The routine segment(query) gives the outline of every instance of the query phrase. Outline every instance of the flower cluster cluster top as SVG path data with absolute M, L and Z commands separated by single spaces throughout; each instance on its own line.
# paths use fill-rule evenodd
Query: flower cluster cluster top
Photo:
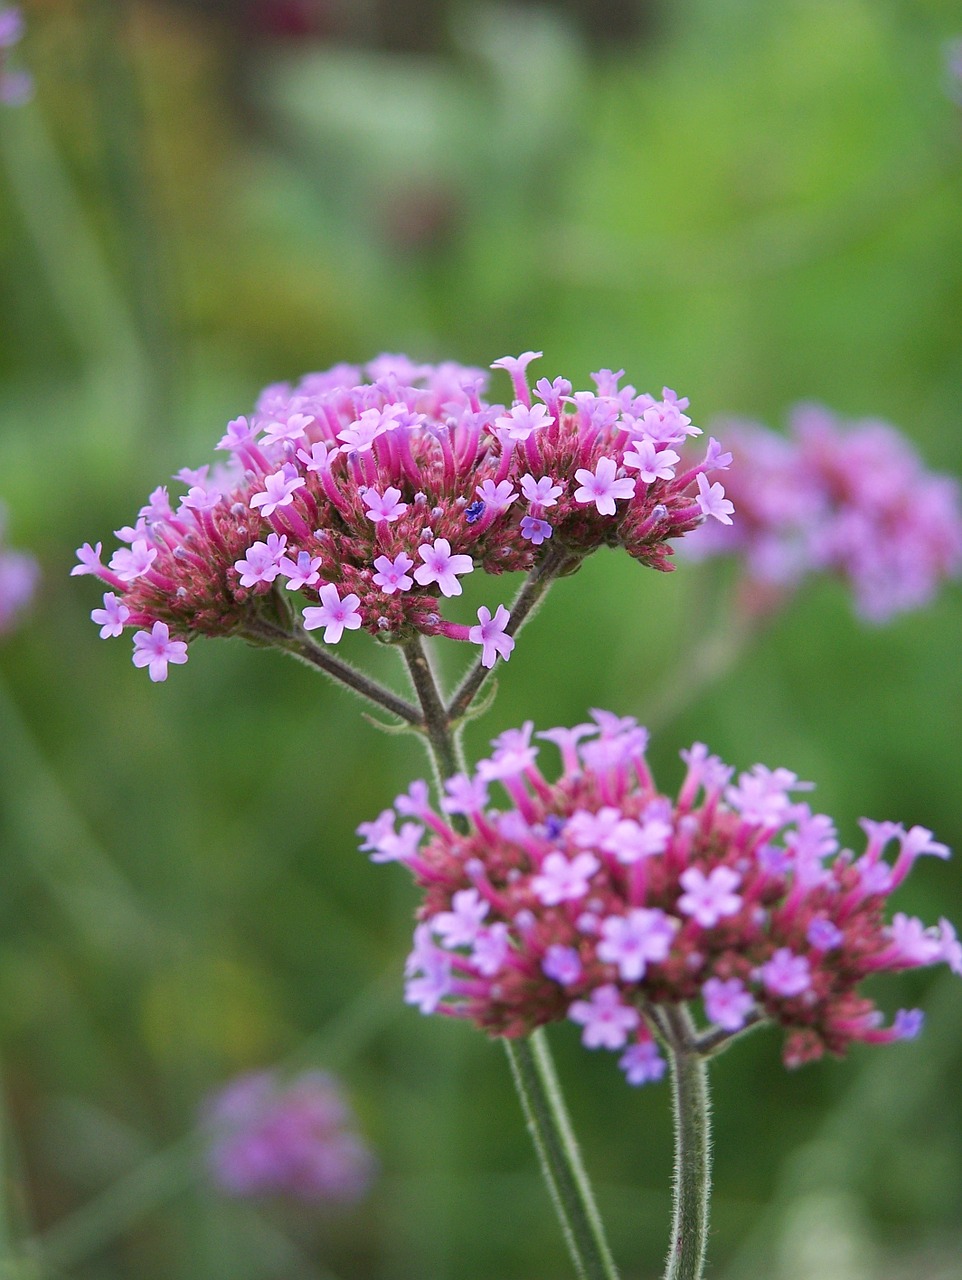
M 26 553 L 9 549 L 3 545 L 6 518 L 4 508 L 0 504 L 0 635 L 10 630 L 16 625 L 18 619 L 33 597 L 39 577 L 39 568 L 33 557 Z
M 354 1202 L 366 1192 L 374 1171 L 374 1159 L 356 1131 L 354 1118 L 337 1082 L 324 1072 L 309 1071 L 286 1083 L 267 1071 L 247 1074 L 233 1081 L 206 1105 L 203 1124 L 210 1137 L 208 1163 L 215 1182 L 225 1193 L 237 1196 L 284 1195 L 311 1202 Z
M 24 28 L 22 15 L 19 7 L 8 7 L 0 9 L 0 104 L 13 105 L 20 105 L 29 99 L 33 90 L 33 81 L 29 73 L 18 69 L 11 69 L 8 64 L 9 50 L 21 40 Z
M 540 353 L 529 352 L 494 364 L 510 375 L 514 400 L 509 406 L 484 401 L 486 373 L 454 364 L 416 365 L 403 356 L 381 356 L 364 369 L 344 365 L 263 391 L 253 417 L 232 420 L 217 447 L 227 455 L 226 465 L 178 473 L 188 492 L 173 503 L 166 487 L 156 489 L 132 526 L 117 531 L 124 544 L 103 563 L 101 545 L 80 547 L 75 573 L 96 574 L 110 589 L 92 616 L 106 638 L 136 627 L 134 660 L 157 681 L 166 678 L 168 664 L 187 661 L 186 642 L 196 635 L 243 634 L 254 616 L 295 593 L 304 598 L 303 625 L 333 644 L 360 627 L 388 641 L 436 633 L 481 645 L 484 666 L 511 653 L 507 609 L 481 607 L 474 627 L 442 619 L 442 600 L 462 594 L 464 577 L 479 569 L 489 574 L 532 569 L 551 554 L 572 565 L 600 545 L 620 545 L 643 564 L 670 569 L 671 542 L 711 517 L 728 523 L 733 507 L 709 475 L 731 462 L 713 439 L 699 459 L 685 464 L 679 451 L 688 437 L 702 434 L 685 413 L 688 403 L 665 388 L 660 399 L 619 384 L 622 373 L 595 373 L 595 391 L 575 391 L 563 377 L 528 388 L 527 367 Z
M 373 861 L 400 861 L 411 871 L 425 895 L 408 964 L 407 1000 L 422 1010 L 469 1018 L 493 1035 L 520 1036 L 545 1023 L 568 1018 L 581 1025 L 584 1045 L 622 1051 L 620 1062 L 632 1084 L 659 1078 L 665 1068 L 656 1043 L 662 1006 L 699 1000 L 709 1023 L 704 1042 L 712 1047 L 762 1019 L 779 1023 L 788 1031 L 783 1058 L 792 1067 L 857 1041 L 883 1043 L 917 1034 L 922 1013 L 901 1010 L 890 1026 L 857 985 L 871 974 L 943 962 L 962 974 L 962 948 L 948 920 L 931 929 L 902 913 L 885 922 L 886 900 L 921 854 L 949 855 L 926 828 L 862 821 L 868 844 L 860 855 L 839 848 L 832 820 L 791 795 L 809 788 L 790 771 L 759 766 L 738 776 L 700 743 L 682 753 L 688 769 L 676 799 L 658 793 L 646 762 L 647 732 L 632 720 L 596 710 L 591 723 L 537 733 L 560 749 L 563 773 L 550 784 L 539 770 L 531 723 L 501 735 L 473 774 L 448 779 L 440 815 L 430 807 L 426 784 L 418 782 L 375 820 L 358 828 Z M 508 808 L 494 809 L 487 792 L 495 782 L 507 793 Z M 882 856 L 894 844 L 894 861 Z
M 962 506 L 956 481 L 927 471 L 909 442 L 891 425 L 871 420 L 846 424 L 821 406 L 802 405 L 791 415 L 788 439 L 753 423 L 725 422 L 725 437 L 736 458 L 727 485 L 738 511 L 738 522 L 730 528 L 713 525 L 690 540 L 685 548 L 696 555 L 731 554 L 741 556 L 751 581 L 778 594 L 795 586 L 808 572 L 836 572 L 851 587 L 858 613 L 871 622 L 885 622 L 896 614 L 929 604 L 943 580 L 962 570 Z

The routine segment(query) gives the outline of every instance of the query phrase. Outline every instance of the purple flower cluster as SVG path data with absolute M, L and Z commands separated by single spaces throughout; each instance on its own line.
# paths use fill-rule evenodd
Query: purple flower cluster
M 962 38 L 956 38 L 947 42 L 945 46 L 945 67 L 947 92 L 952 100 L 962 107 Z
M 407 968 L 406 1000 L 422 1009 L 470 1019 L 493 1035 L 521 1036 L 541 1024 L 568 1018 L 581 1026 L 584 1045 L 616 1050 L 630 1083 L 659 1078 L 665 1067 L 656 1045 L 662 1006 L 699 1000 L 709 1023 L 704 1042 L 713 1048 L 756 1021 L 769 1020 L 786 1027 L 785 1062 L 792 1067 L 828 1051 L 841 1055 L 852 1041 L 883 1043 L 916 1035 L 922 1023 L 919 1011 L 901 1011 L 889 1026 L 858 985 L 870 975 L 943 962 L 962 975 L 962 946 L 947 919 L 932 929 L 901 913 L 885 923 L 885 903 L 921 855 L 949 856 L 923 827 L 863 820 L 868 845 L 860 855 L 840 849 L 832 820 L 791 795 L 810 788 L 790 771 L 759 766 L 738 776 L 700 743 L 682 753 L 688 769 L 676 799 L 657 791 L 646 760 L 647 732 L 630 719 L 596 710 L 591 723 L 539 733 L 561 751 L 562 777 L 550 784 L 539 770 L 532 724 L 502 734 L 473 774 L 448 779 L 440 814 L 431 809 L 423 782 L 358 831 L 373 861 L 402 861 L 425 892 Z M 506 809 L 492 809 L 487 791 L 497 781 L 511 802 Z M 882 855 L 894 844 L 893 862 Z
M 755 424 L 725 422 L 725 434 L 736 458 L 727 483 L 739 514 L 733 527 L 712 524 L 685 544 L 693 555 L 727 554 L 740 556 L 751 584 L 778 597 L 810 572 L 825 571 L 837 574 L 851 586 L 858 614 L 877 623 L 931 602 L 944 578 L 956 576 L 962 567 L 962 514 L 958 486 L 952 478 L 927 472 L 910 443 L 892 426 L 872 419 L 847 424 L 820 406 L 802 405 L 792 413 L 788 439 Z
M 572 565 L 601 545 L 622 545 L 636 560 L 661 570 L 670 569 L 671 542 L 711 517 L 730 523 L 732 505 L 709 475 L 731 461 L 713 439 L 699 462 L 683 463 L 679 447 L 699 432 L 684 411 L 689 403 L 665 388 L 660 399 L 619 385 L 622 374 L 605 370 L 593 375 L 597 390 L 575 392 L 563 377 L 529 387 L 525 369 L 540 352 L 494 362 L 510 375 L 515 396 L 510 406 L 484 401 L 485 372 L 452 364 L 416 365 L 404 356 L 381 356 L 363 370 L 344 365 L 263 392 L 253 417 L 232 420 L 217 447 L 228 455 L 227 465 L 178 473 L 188 492 L 173 505 L 166 487 L 156 489 L 134 524 L 117 532 L 123 543 L 104 564 L 101 544 L 80 547 L 75 574 L 94 574 L 110 588 L 93 616 L 105 637 L 136 627 L 134 660 L 156 680 L 165 678 L 168 664 L 186 661 L 186 642 L 198 634 L 242 634 L 259 611 L 283 611 L 292 592 L 304 596 L 303 629 L 321 630 L 328 645 L 360 627 L 387 641 L 403 641 L 418 632 L 481 644 L 484 666 L 510 655 L 507 609 L 481 607 L 474 627 L 442 619 L 441 601 L 462 594 L 464 577 L 479 569 L 490 574 L 533 569 L 552 553 Z
M 5 526 L 5 512 L 0 504 L 0 634 L 11 630 L 33 597 L 39 577 L 39 567 L 33 557 L 25 553 L 11 550 L 3 545 Z
M 0 8 L 0 103 L 8 105 L 21 105 L 30 98 L 33 88 L 33 78 L 25 71 L 9 68 L 8 63 L 8 51 L 18 43 L 22 37 L 24 26 L 20 9 L 16 7 Z
M 367 1191 L 374 1171 L 373 1157 L 355 1130 L 355 1120 L 336 1080 L 324 1073 L 311 1070 L 284 1084 L 274 1073 L 265 1071 L 240 1076 L 207 1103 L 202 1122 L 209 1136 L 208 1163 L 215 1182 L 227 1194 L 241 1197 L 271 1195 L 289 1196 L 308 1202 L 354 1202 Z

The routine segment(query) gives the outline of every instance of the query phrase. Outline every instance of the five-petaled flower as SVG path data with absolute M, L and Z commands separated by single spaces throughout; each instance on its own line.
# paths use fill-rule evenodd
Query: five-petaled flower
M 187 662 L 187 646 L 185 642 L 170 638 L 169 630 L 166 624 L 158 621 L 154 623 L 150 631 L 141 630 L 134 635 L 134 647 L 133 664 L 138 667 L 147 667 L 150 679 L 155 682 L 166 681 L 168 663 L 181 664 Z

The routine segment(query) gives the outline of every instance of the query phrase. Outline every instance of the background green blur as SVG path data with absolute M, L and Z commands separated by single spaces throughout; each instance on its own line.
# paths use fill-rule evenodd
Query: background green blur
M 0 645 L 0 1044 L 3 1182 L 0 1277 L 156 1280 L 561 1280 L 571 1274 L 499 1047 L 468 1027 L 420 1016 L 400 1001 L 415 891 L 400 868 L 370 866 L 352 834 L 427 768 L 416 741 L 379 733 L 351 697 L 285 658 L 233 642 L 201 642 L 161 686 L 130 666 L 129 639 L 103 644 L 88 617 L 102 593 L 68 574 L 81 541 L 105 542 L 176 469 L 209 461 L 227 418 L 248 410 L 261 385 L 385 350 L 476 364 L 542 348 L 541 372 L 587 386 L 590 370 L 623 367 L 637 388 L 689 394 L 696 422 L 738 412 L 775 424 L 802 397 L 899 424 L 935 469 L 962 474 L 962 111 L 946 85 L 945 42 L 962 31 L 962 12 L 953 0 L 601 0 L 535 5 L 396 0 L 139 3 L 30 0 L 17 60 L 37 77 L 34 103 L 0 112 L 0 494 L 11 512 L 10 542 L 41 558 L 44 585 L 30 619 Z M 721 622 L 725 582 L 716 566 L 685 566 L 665 577 L 607 551 L 557 588 L 499 673 L 499 698 L 467 737 L 475 759 L 490 736 L 529 717 L 542 727 L 581 720 L 591 705 L 658 719 L 651 760 L 665 787 L 679 781 L 678 750 L 698 737 L 739 767 L 783 764 L 818 782 L 817 801 L 854 841 L 860 814 L 923 824 L 962 850 L 962 592 L 950 586 L 933 607 L 876 630 L 858 623 L 841 586 L 816 582 L 708 688 L 685 659 Z M 716 1143 L 711 1275 L 718 1280 L 949 1280 L 962 1276 L 962 986 L 944 970 L 888 980 L 878 994 L 888 1011 L 920 1002 L 929 1018 L 921 1040 L 784 1072 L 773 1031 L 742 1041 L 714 1067 Z M 343 1075 L 382 1170 L 365 1204 L 340 1212 L 223 1201 L 206 1185 L 192 1133 L 199 1100 L 237 1072 L 274 1063 L 324 1066 Z M 667 1241 L 670 1125 L 667 1087 L 627 1088 L 611 1054 L 585 1052 L 567 1025 L 551 1037 L 625 1280 L 656 1277 Z M 962 864 L 923 860 L 898 904 L 929 919 L 962 916 Z M 359 634 L 344 640 L 348 655 L 390 679 L 394 657 Z

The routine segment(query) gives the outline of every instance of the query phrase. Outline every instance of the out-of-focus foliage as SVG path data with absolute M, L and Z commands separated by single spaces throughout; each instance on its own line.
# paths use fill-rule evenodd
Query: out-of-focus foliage
M 415 895 L 404 875 L 368 865 L 352 833 L 427 767 L 412 739 L 381 734 L 350 697 L 280 656 L 210 641 L 158 687 L 130 666 L 127 640 L 101 644 L 88 616 L 100 593 L 67 575 L 77 544 L 108 538 L 175 469 L 211 460 L 213 443 L 264 383 L 391 350 L 476 363 L 540 347 L 548 376 L 624 366 L 636 386 L 689 394 L 696 423 L 729 411 L 777 424 L 800 397 L 896 422 L 936 469 L 962 474 L 962 115 L 944 87 L 944 48 L 960 20 L 949 0 L 730 0 L 639 6 L 618 44 L 602 39 L 607 6 L 405 5 L 431 39 L 388 38 L 380 5 L 307 5 L 204 6 L 32 0 L 19 57 L 37 79 L 34 102 L 0 114 L 0 487 L 15 542 L 41 558 L 44 584 L 30 620 L 0 648 L 0 1032 L 7 1239 L 35 1241 L 41 1274 L 100 1278 L 542 1277 L 566 1275 L 567 1262 L 497 1044 L 401 1006 L 401 968 Z M 739 764 L 783 764 L 816 781 L 819 805 L 838 815 L 904 819 L 962 850 L 957 771 L 962 743 L 961 593 L 950 588 L 933 608 L 874 631 L 855 623 L 839 586 L 815 584 L 708 687 L 684 664 L 719 623 L 726 582 L 710 564 L 659 577 L 612 553 L 558 585 L 499 674 L 499 698 L 466 737 L 473 751 L 507 725 L 573 723 L 592 705 L 657 718 L 652 763 L 670 783 L 680 747 L 699 737 Z M 962 998 L 950 979 L 912 975 L 878 993 L 893 1009 L 920 1001 L 930 1012 L 922 1040 L 785 1074 L 775 1036 L 751 1036 L 715 1064 L 714 1274 L 727 1277 L 957 1277 L 962 1186 Z M 192 1135 L 199 1099 L 232 1075 L 282 1061 L 340 1073 L 382 1170 L 366 1203 L 337 1213 L 222 1202 L 205 1186 Z M 629 1090 L 608 1055 L 586 1054 L 572 1026 L 552 1041 L 625 1277 L 656 1276 L 667 1235 L 670 1128 L 666 1089 Z M 901 902 L 928 918 L 962 915 L 962 859 L 919 867 Z M 346 654 L 395 680 L 394 655 L 353 636 Z

